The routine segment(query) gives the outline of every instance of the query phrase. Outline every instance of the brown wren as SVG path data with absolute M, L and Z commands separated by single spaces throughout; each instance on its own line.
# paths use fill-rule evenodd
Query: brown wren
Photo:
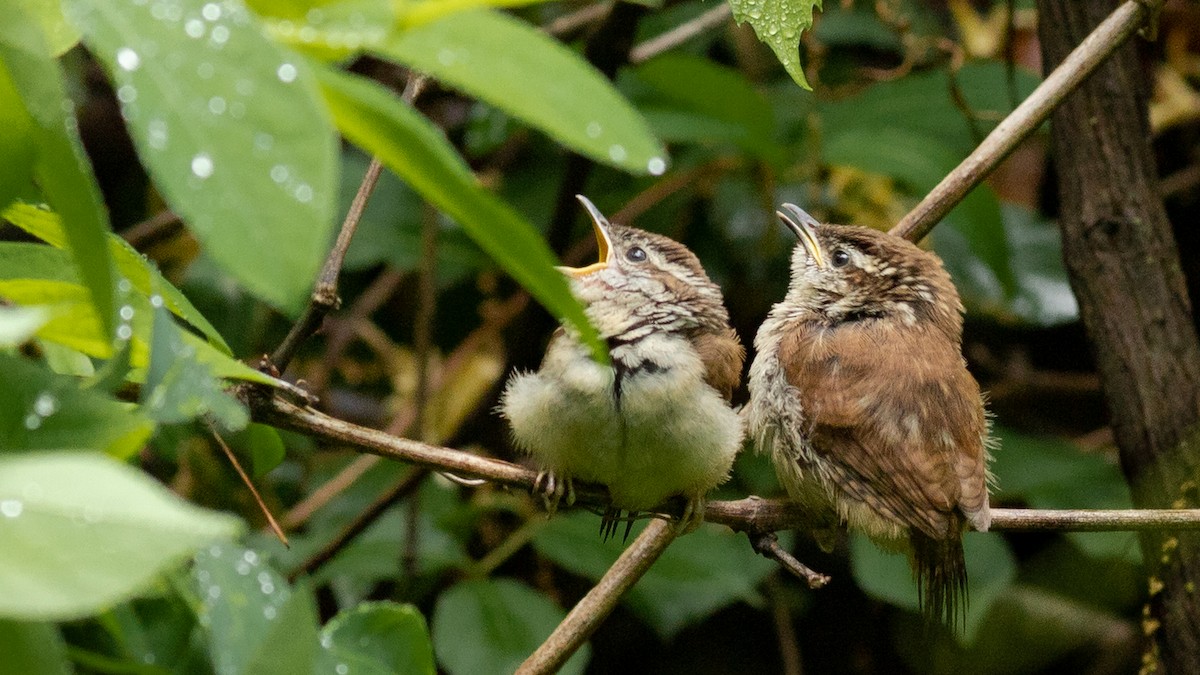
M 778 217 L 800 238 L 791 258 L 791 280 L 785 299 L 773 307 L 754 340 L 757 353 L 749 375 L 748 433 L 760 450 L 770 454 L 779 479 L 793 498 L 808 508 L 833 511 L 840 520 L 887 549 L 908 548 L 919 590 L 919 601 L 925 618 L 954 626 L 965 610 L 967 575 L 961 536 L 967 524 L 982 532 L 989 527 L 988 420 L 980 388 L 967 369 L 961 350 L 963 304 L 939 258 L 903 239 L 864 227 L 822 225 L 795 205 L 785 204 Z
M 571 328 L 559 328 L 552 338 L 538 372 L 513 375 L 503 393 L 500 410 L 510 423 L 515 444 L 541 464 L 538 486 L 551 512 L 565 495 L 568 505 L 573 499 L 573 478 L 607 485 L 612 501 L 600 528 L 605 537 L 613 535 L 622 511 L 636 512 L 651 509 L 673 495 L 682 495 L 688 501 L 682 522 L 686 528 L 700 523 L 706 493 L 726 480 L 743 437 L 743 423 L 728 401 L 739 381 L 745 352 L 730 325 L 720 289 L 708 278 L 695 255 L 683 245 L 664 236 L 609 222 L 588 199 L 578 196 L 592 218 L 600 256 L 599 262 L 582 268 L 559 268 L 570 277 L 572 293 L 583 302 L 588 318 L 607 343 L 612 364 L 598 363 Z

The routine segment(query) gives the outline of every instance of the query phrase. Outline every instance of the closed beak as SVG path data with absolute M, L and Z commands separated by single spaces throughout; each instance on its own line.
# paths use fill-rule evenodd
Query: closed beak
M 802 209 L 792 203 L 784 203 L 782 207 L 783 211 L 776 212 L 781 221 L 794 232 L 810 257 L 811 257 L 820 269 L 825 265 L 821 248 L 815 236 L 815 229 L 820 226 L 818 221 Z
M 610 261 L 611 247 L 609 236 L 607 230 L 609 223 L 605 217 L 591 201 L 582 195 L 575 195 L 591 216 L 598 249 L 599 258 L 598 262 L 583 267 L 577 268 L 566 266 L 560 266 L 556 268 L 560 271 L 573 277 L 582 277 L 607 268 Z

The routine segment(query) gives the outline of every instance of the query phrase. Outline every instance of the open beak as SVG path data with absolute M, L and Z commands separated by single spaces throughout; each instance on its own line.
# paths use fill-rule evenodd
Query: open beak
M 815 229 L 821 225 L 817 220 L 796 205 L 785 202 L 782 206 L 783 211 L 776 211 L 777 215 L 785 225 L 789 227 L 796 235 L 808 254 L 814 261 L 819 268 L 825 267 L 825 263 L 820 246 L 815 236 Z
M 584 267 L 577 268 L 565 266 L 560 266 L 555 269 L 576 278 L 581 277 L 606 269 L 609 263 L 611 252 L 611 246 L 607 230 L 609 223 L 605 217 L 591 201 L 582 195 L 575 195 L 591 216 L 599 254 L 599 261 Z

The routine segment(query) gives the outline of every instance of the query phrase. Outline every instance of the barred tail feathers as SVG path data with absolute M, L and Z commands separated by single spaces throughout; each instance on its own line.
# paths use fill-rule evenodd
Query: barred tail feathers
M 967 573 L 961 533 L 947 538 L 935 538 L 914 529 L 909 537 L 914 557 L 913 566 L 918 588 L 921 613 L 929 625 L 940 623 L 954 630 L 961 630 L 964 624 L 968 601 L 967 594 Z

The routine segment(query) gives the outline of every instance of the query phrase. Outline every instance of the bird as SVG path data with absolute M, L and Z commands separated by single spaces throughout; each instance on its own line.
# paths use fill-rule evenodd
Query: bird
M 590 215 L 599 250 L 599 262 L 580 268 L 560 267 L 589 319 L 607 345 L 610 364 L 598 362 L 573 328 L 563 325 L 554 332 L 538 371 L 514 374 L 506 384 L 498 409 L 510 425 L 513 444 L 541 466 L 535 485 L 551 514 L 563 499 L 569 506 L 574 500 L 575 479 L 607 485 L 612 502 L 602 518 L 601 533 L 607 540 L 626 511 L 626 539 L 634 516 L 681 494 L 686 505 L 679 523 L 686 533 L 702 522 L 706 494 L 727 479 L 743 438 L 743 421 L 728 401 L 741 380 L 745 351 L 730 324 L 720 288 L 710 280 L 697 258 L 686 246 L 662 235 L 610 222 L 584 195 L 576 197 Z
M 759 452 L 769 454 L 781 484 L 800 505 L 837 519 L 887 550 L 907 550 L 918 588 L 918 604 L 928 627 L 939 622 L 953 628 L 965 616 L 967 575 L 962 538 L 966 526 L 985 532 L 991 523 L 989 503 L 990 420 L 979 385 L 968 371 L 961 349 L 963 305 L 939 257 L 901 238 L 865 227 L 822 224 L 794 204 L 784 204 L 777 217 L 800 239 L 792 252 L 789 288 L 782 302 L 774 304 L 758 331 L 747 385 L 750 397 L 744 409 L 748 434 Z

